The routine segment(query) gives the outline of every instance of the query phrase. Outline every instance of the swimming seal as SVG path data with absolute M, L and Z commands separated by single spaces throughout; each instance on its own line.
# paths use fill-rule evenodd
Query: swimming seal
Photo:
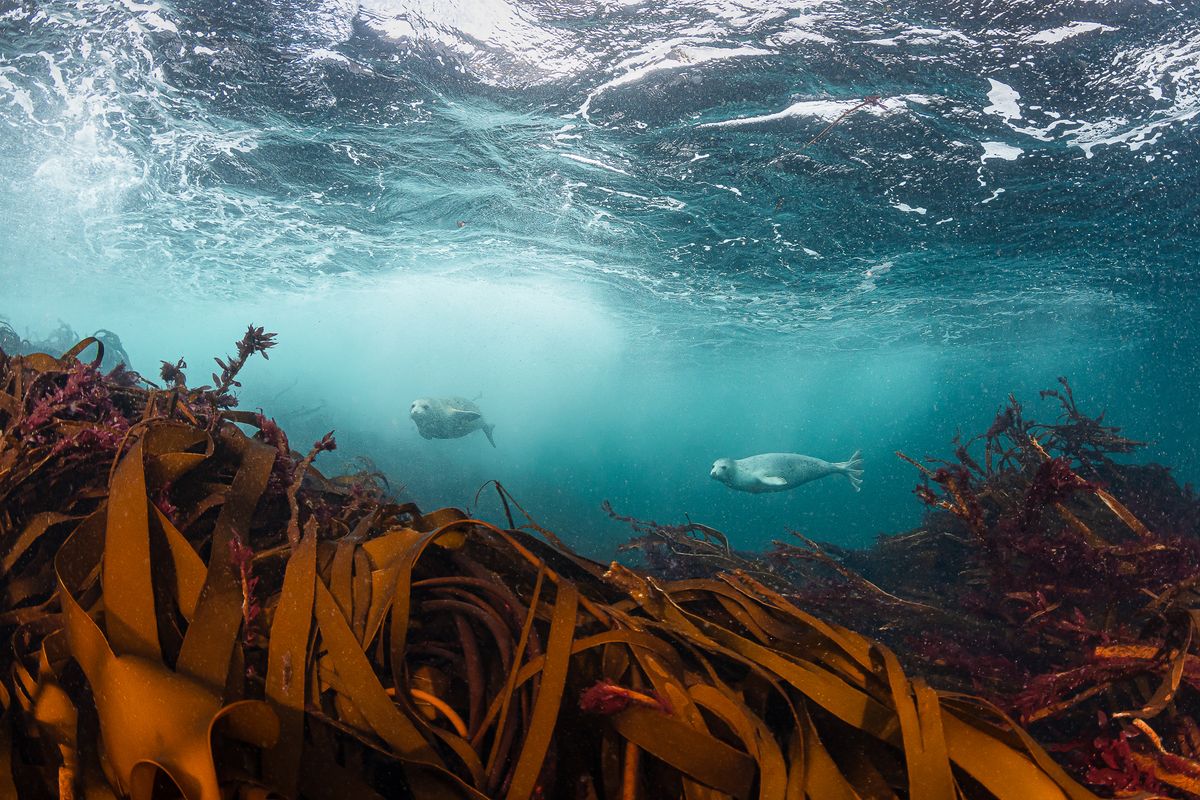
M 738 491 L 757 493 L 785 491 L 832 474 L 843 474 L 850 482 L 855 491 L 861 491 L 862 462 L 860 451 L 856 452 L 845 462 L 829 462 L 809 456 L 791 453 L 772 453 L 756 455 L 740 459 L 722 458 L 714 462 L 710 472 L 711 477 Z
M 426 439 L 451 439 L 464 437 L 476 430 L 481 430 L 494 448 L 495 444 L 492 434 L 494 427 L 485 420 L 479 407 L 473 402 L 460 397 L 435 398 L 422 397 L 413 401 L 410 408 L 410 417 L 416 425 L 419 434 Z

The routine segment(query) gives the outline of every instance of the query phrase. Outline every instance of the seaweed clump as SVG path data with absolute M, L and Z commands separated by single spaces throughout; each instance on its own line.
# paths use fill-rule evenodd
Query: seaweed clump
M 933 509 L 924 527 L 901 542 L 880 543 L 875 563 L 862 565 L 908 596 L 921 597 L 942 610 L 940 623 L 907 630 L 904 639 L 924 671 L 969 681 L 970 688 L 994 699 L 1056 747 L 1062 759 L 1089 782 L 1117 794 L 1145 791 L 1180 797 L 1200 797 L 1200 637 L 1196 636 L 1200 615 L 1200 503 L 1190 486 L 1180 487 L 1164 467 L 1117 462 L 1144 444 L 1123 436 L 1120 429 L 1081 412 L 1068 382 L 1060 377 L 1059 388 L 1040 393 L 1060 404 L 1060 419 L 1048 425 L 1028 420 L 1020 403 L 1012 396 L 987 433 L 956 446 L 954 460 L 922 465 L 917 496 Z M 913 563 L 925 563 L 930 568 L 916 575 Z
M 922 463 L 898 453 L 921 472 L 915 495 L 930 508 L 920 529 L 882 538 L 870 549 L 850 550 L 797 537 L 762 554 L 704 551 L 685 528 L 643 523 L 632 545 L 647 554 L 647 564 L 679 576 L 704 575 L 714 561 L 741 561 L 797 604 L 848 627 L 872 632 L 897 649 L 908 668 L 940 687 L 983 695 L 1027 726 L 1076 777 L 1115 797 L 1147 792 L 1166 797 L 1200 798 L 1200 503 L 1190 486 L 1179 487 L 1165 467 L 1118 462 L 1142 446 L 1103 419 L 1083 414 L 1066 379 L 1041 395 L 1059 404 L 1060 419 L 1045 425 L 1028 419 L 1021 404 L 1012 396 L 985 434 L 954 444 L 954 457 Z
M 6 587 L 0 622 L 9 647 L 1 659 L 0 792 L 16 797 L 301 797 L 854 798 L 1091 798 L 1027 734 L 990 703 L 907 678 L 891 649 L 807 613 L 749 573 L 735 571 L 697 580 L 663 581 L 636 570 L 584 560 L 530 525 L 502 528 L 449 508 L 428 512 L 393 501 L 365 476 L 325 477 L 314 462 L 336 444 L 328 434 L 303 454 L 292 450 L 282 429 L 263 415 L 232 410 L 231 389 L 247 359 L 273 346 L 271 335 L 252 327 L 209 386 L 189 390 L 181 362 L 163 364 L 164 388 L 77 360 L 87 340 L 60 357 L 0 355 L 0 566 Z
M 60 353 L 68 350 L 80 341 L 80 337 L 72 327 L 60 320 L 58 325 L 49 335 L 42 339 L 30 339 L 21 336 L 7 320 L 0 316 L 0 351 L 10 355 L 27 355 L 37 353 Z M 131 362 L 118 335 L 112 331 L 105 329 L 98 329 L 90 338 L 101 343 L 104 349 L 100 353 L 98 367 L 107 373 L 123 364 L 125 369 L 131 369 Z

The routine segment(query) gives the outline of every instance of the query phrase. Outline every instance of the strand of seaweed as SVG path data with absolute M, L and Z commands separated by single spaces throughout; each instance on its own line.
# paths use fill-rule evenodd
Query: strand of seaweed
M 32 340 L 21 336 L 8 321 L 0 316 L 0 350 L 10 355 L 20 355 L 44 352 L 65 352 L 80 341 L 80 336 L 71 326 L 60 320 L 58 326 L 45 338 Z M 103 343 L 104 351 L 101 367 L 107 372 L 120 364 L 125 364 L 127 368 L 131 362 L 118 335 L 108 329 L 101 329 L 93 333 L 91 338 Z
M 848 627 L 871 631 L 897 648 L 909 668 L 941 686 L 982 694 L 1032 728 L 1077 777 L 1115 796 L 1200 797 L 1200 635 L 1200 503 L 1189 486 L 1179 487 L 1164 467 L 1118 462 L 1143 444 L 1123 436 L 1119 428 L 1082 413 L 1067 380 L 1059 378 L 1059 388 L 1041 393 L 1060 404 L 1060 419 L 1047 425 L 1027 419 L 1021 404 L 1012 396 L 985 434 L 954 444 L 954 458 L 917 460 L 897 454 L 919 470 L 921 481 L 914 493 L 930 510 L 918 531 L 882 538 L 871 548 L 858 552 L 799 538 L 799 543 L 776 542 L 771 552 L 738 556 L 756 569 L 773 571 L 776 587 L 796 603 Z M 652 572 L 700 579 L 708 572 L 685 528 L 637 523 L 639 534 L 627 547 L 641 550 Z
M 232 391 L 247 360 L 275 346 L 273 335 L 252 326 L 208 386 L 189 389 L 181 362 L 163 362 L 162 388 L 122 368 L 104 375 L 77 356 L 96 342 L 85 339 L 62 356 L 0 354 L 0 570 L 5 583 L 0 627 L 9 645 L 0 657 L 0 794 L 18 797 L 350 798 L 837 798 L 1093 798 L 993 704 L 908 679 L 890 648 L 812 615 L 745 571 L 724 571 L 704 579 L 669 581 L 613 563 L 606 568 L 528 530 L 499 527 L 449 507 L 429 512 L 392 500 L 370 475 L 327 477 L 317 468 L 321 454 L 337 446 L 329 434 L 301 454 L 272 419 L 234 409 Z

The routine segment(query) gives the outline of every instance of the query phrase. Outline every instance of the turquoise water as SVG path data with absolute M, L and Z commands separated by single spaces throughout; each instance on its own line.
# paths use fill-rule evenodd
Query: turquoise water
M 1140 457 L 1172 465 L 1184 481 L 1200 476 L 1195 420 L 1200 74 L 1200 10 L 1195 3 L 1004 3 L 696 2 L 185 2 L 81 2 L 0 3 L 0 314 L 26 335 L 45 336 L 62 320 L 84 334 L 103 326 L 120 334 L 135 368 L 154 377 L 159 360 L 185 357 L 198 384 L 251 321 L 279 333 L 279 348 L 244 371 L 243 407 L 261 407 L 290 429 L 296 447 L 334 428 L 341 447 L 318 462 L 328 471 L 356 468 L 364 456 L 421 506 L 470 505 L 483 482 L 498 478 L 542 522 L 582 550 L 603 557 L 627 534 L 599 506 L 666 523 L 690 518 L 724 530 L 739 547 L 759 547 L 791 531 L 853 545 L 920 522 L 913 470 L 893 454 L 948 454 L 954 434 L 984 431 L 1010 391 L 1051 415 L 1035 394 L 1067 375 L 1082 403 L 1151 443 Z M 782 450 L 842 461 L 859 448 L 866 462 L 862 493 L 833 477 L 775 495 L 736 494 L 708 477 L 713 459 Z M 497 439 L 422 440 L 406 413 L 418 395 L 477 395 Z M 479 514 L 499 518 L 494 497 L 480 498 Z

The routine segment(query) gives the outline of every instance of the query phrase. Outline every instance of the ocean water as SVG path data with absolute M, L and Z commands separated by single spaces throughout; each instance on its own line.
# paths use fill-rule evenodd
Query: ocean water
M 792 531 L 852 546 L 920 523 L 913 468 L 895 457 L 949 454 L 954 434 L 982 432 L 1011 391 L 1044 418 L 1057 412 L 1036 394 L 1066 375 L 1082 403 L 1149 444 L 1137 458 L 1170 464 L 1184 482 L 1200 476 L 1196 439 L 1200 69 L 1200 5 L 1194 2 L 915 2 L 717 0 L 516 2 L 497 0 L 252 0 L 248 2 L 0 1 L 0 316 L 29 337 L 47 336 L 61 321 L 83 334 L 105 327 L 119 334 L 135 368 L 154 378 L 160 360 L 186 358 L 192 383 L 201 383 L 250 322 L 279 333 L 279 347 L 243 371 L 242 407 L 261 408 L 287 428 L 297 449 L 334 428 L 340 447 L 317 463 L 329 473 L 372 465 L 420 506 L 462 505 L 499 520 L 495 494 L 475 495 L 486 480 L 500 480 L 538 520 L 586 554 L 607 558 L 629 532 L 600 510 L 605 499 L 622 513 L 669 523 L 691 519 L 724 530 L 738 547 L 760 548 Z M 777 495 L 736 493 L 708 477 L 715 458 L 785 450 L 841 461 L 860 448 L 866 465 L 862 493 L 834 476 Z M 496 439 L 422 440 L 408 416 L 409 402 L 423 395 L 477 396 Z

